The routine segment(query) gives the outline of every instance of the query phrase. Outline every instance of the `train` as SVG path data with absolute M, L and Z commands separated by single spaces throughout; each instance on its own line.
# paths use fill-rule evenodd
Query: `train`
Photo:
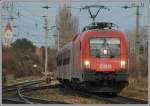
M 62 84 L 67 85 L 73 88 L 81 88 L 87 91 L 92 92 L 99 92 L 110 93 L 114 95 L 116 95 L 122 91 L 128 84 L 128 41 L 125 33 L 124 32 L 119 30 L 114 23 L 108 22 L 94 22 L 84 27 L 82 32 L 79 34 L 75 34 L 72 39 L 73 40 L 60 49 L 57 55 L 57 71 L 55 72 L 55 76 Z

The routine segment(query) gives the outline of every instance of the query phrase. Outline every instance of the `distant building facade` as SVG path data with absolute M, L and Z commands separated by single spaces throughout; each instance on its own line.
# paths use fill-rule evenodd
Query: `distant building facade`
M 44 61 L 44 52 L 45 54 L 44 49 L 43 47 L 37 47 L 36 50 L 36 56 L 37 56 L 39 61 L 42 62 Z

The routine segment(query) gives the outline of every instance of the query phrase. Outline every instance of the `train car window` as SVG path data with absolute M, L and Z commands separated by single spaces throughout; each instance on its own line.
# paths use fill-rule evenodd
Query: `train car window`
M 70 62 L 70 50 L 68 50 L 68 52 L 67 63 L 68 65 Z
M 70 63 L 70 50 L 66 50 L 63 55 L 63 65 L 66 65 Z
M 65 61 L 66 53 L 64 51 L 62 54 L 62 64 L 65 65 Z
M 60 54 L 59 59 L 59 66 L 63 65 L 62 64 L 62 54 Z
M 66 61 L 67 53 L 65 50 L 63 53 L 63 65 L 66 65 Z
M 59 59 L 57 55 L 57 66 L 59 66 Z
M 59 54 L 57 57 L 57 66 L 59 66 Z
M 120 46 L 121 48 L 120 43 L 120 38 L 94 38 L 90 39 L 90 55 L 98 58 L 111 58 L 120 56 Z

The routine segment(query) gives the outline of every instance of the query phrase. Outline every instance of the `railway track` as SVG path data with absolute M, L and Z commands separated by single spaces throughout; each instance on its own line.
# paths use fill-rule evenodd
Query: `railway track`
M 33 98 L 23 95 L 24 92 L 39 90 L 45 89 L 49 88 L 48 89 L 58 88 L 63 89 L 73 90 L 70 88 L 67 88 L 63 86 L 59 85 L 49 85 L 39 86 L 38 84 L 42 83 L 40 82 L 42 81 L 32 81 L 34 82 L 30 81 L 32 82 L 26 82 L 21 84 L 17 84 L 17 86 L 15 85 L 7 87 L 9 88 L 5 87 L 6 88 L 4 93 L 11 92 L 16 92 L 13 94 L 16 94 L 9 97 L 4 97 L 3 99 L 3 103 L 10 104 L 10 103 L 13 104 L 69 104 L 64 102 L 58 101 L 52 101 L 46 100 L 35 98 Z M 76 92 L 80 95 L 85 96 L 83 97 L 88 97 L 100 100 L 108 101 L 109 103 L 118 104 L 148 104 L 148 101 L 138 99 L 134 98 L 125 97 L 121 96 L 112 97 L 101 94 L 96 94 L 95 92 L 95 94 L 87 92 L 85 92 L 82 90 L 74 90 Z
M 3 98 L 2 100 L 3 104 L 28 104 L 24 101 L 16 99 L 11 99 L 13 98 L 9 99 L 11 98 Z
M 16 99 L 10 99 L 4 98 L 3 101 L 4 102 L 8 104 L 70 104 L 68 103 L 67 103 L 59 101 L 51 101 L 34 98 L 26 97 L 24 98 L 31 100 L 27 102 L 27 101 L 20 100 Z
M 116 96 L 118 97 L 110 98 L 109 99 L 109 100 L 115 103 L 124 104 L 148 104 L 148 101 L 143 100 L 135 98 L 128 97 L 122 96 Z
M 107 95 L 104 96 L 102 93 L 102 95 L 100 94 L 96 94 L 86 93 L 85 95 L 89 97 L 90 97 L 101 100 L 107 101 L 114 104 L 148 104 L 148 101 L 143 100 L 135 98 L 128 97 L 122 96 L 119 95 L 115 97 L 111 97 Z M 83 95 L 85 94 L 83 93 L 82 93 Z
M 42 82 L 45 80 L 34 80 L 30 81 L 26 80 L 28 81 L 21 82 L 11 85 L 7 85 L 2 88 L 6 88 L 4 87 L 9 88 L 11 88 L 17 86 L 17 87 L 22 86 L 27 86 L 31 84 Z
M 3 92 L 8 92 L 16 90 L 18 88 L 23 88 L 28 87 L 33 85 L 36 86 L 34 85 L 39 84 L 45 81 L 43 80 L 34 80 L 32 81 L 27 81 L 20 83 L 19 83 L 12 85 L 8 86 L 4 86 L 2 89 Z
M 94 93 L 86 92 L 82 90 L 78 89 L 80 90 L 76 90 L 74 91 L 78 93 L 78 94 L 83 96 L 92 98 L 100 100 L 108 101 L 109 103 L 116 104 L 148 104 L 148 101 L 139 99 L 137 98 L 133 98 L 129 97 L 121 96 L 120 95 L 116 96 L 115 97 L 107 94 Z M 66 88 L 69 89 L 71 88 Z M 61 87 L 63 87 L 62 85 Z
M 32 81 L 30 82 L 31 81 L 17 84 L 11 86 L 3 87 L 3 90 L 5 94 L 4 95 L 9 92 L 9 93 L 11 92 L 12 94 L 12 92 L 16 95 L 12 95 L 8 97 L 7 96 L 2 99 L 3 104 L 69 104 L 64 102 L 58 101 L 52 101 L 46 100 L 35 98 L 33 98 L 26 96 L 23 95 L 23 92 L 25 92 L 43 89 L 50 88 L 48 89 L 53 88 L 55 88 L 59 86 L 60 85 L 49 85 L 39 86 L 37 85 L 41 83 L 44 81 Z

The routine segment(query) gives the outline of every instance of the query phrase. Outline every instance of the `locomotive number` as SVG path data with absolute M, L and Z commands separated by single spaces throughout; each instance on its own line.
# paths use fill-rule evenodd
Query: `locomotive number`
M 111 64 L 100 64 L 100 68 L 112 68 Z

